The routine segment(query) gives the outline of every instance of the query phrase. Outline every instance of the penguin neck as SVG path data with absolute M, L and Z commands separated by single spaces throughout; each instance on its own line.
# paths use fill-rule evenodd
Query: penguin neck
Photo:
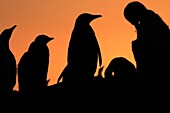
M 30 45 L 28 50 L 30 51 L 34 50 L 35 46 L 35 43 L 34 45 L 35 42 L 32 42 Z
M 89 24 L 87 25 L 80 24 L 82 25 L 77 25 L 73 28 L 76 29 L 83 30 L 87 29 L 91 29 L 91 26 Z
M 3 46 L 4 45 L 6 49 L 10 49 L 9 44 L 9 42 L 3 42 Z
M 35 51 L 37 51 L 37 49 L 45 47 L 47 45 L 42 45 L 38 43 L 34 42 L 32 42 L 28 50 Z
M 79 28 L 83 27 L 90 26 L 90 24 L 81 23 L 81 24 L 76 23 L 75 26 L 75 27 L 79 27 Z

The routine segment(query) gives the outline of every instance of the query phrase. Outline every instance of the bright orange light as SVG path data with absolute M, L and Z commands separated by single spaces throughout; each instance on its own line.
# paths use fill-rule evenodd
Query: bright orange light
M 56 38 L 48 44 L 50 51 L 50 62 L 48 75 L 48 79 L 50 79 L 49 85 L 56 83 L 58 77 L 64 68 L 66 64 L 67 58 L 67 50 L 72 30 L 74 26 L 74 22 L 78 15 L 84 12 L 89 12 L 95 14 L 101 14 L 103 17 L 92 22 L 91 24 L 96 34 L 102 53 L 103 60 L 103 64 L 106 68 L 112 58 L 119 56 L 125 57 L 133 63 L 135 63 L 131 49 L 131 41 L 135 39 L 136 35 L 135 28 L 128 22 L 127 22 L 123 16 L 123 10 L 126 5 L 133 0 L 99 0 L 101 1 L 84 0 L 78 1 L 54 0 L 47 1 L 37 0 L 21 1 L 23 0 L 12 1 L 0 0 L 1 7 L 0 14 L 1 15 L 0 22 L 0 31 L 13 25 L 16 24 L 18 25 L 14 32 L 10 41 L 10 47 L 15 56 L 18 64 L 20 59 L 24 52 L 28 49 L 29 45 L 34 39 L 37 35 L 41 34 L 45 34 Z M 151 9 L 160 15 L 167 24 L 170 23 L 169 12 L 169 0 L 162 0 L 164 1 L 156 0 L 138 0 L 141 2 L 148 8 Z M 18 83 L 15 88 L 16 90 L 18 87 Z

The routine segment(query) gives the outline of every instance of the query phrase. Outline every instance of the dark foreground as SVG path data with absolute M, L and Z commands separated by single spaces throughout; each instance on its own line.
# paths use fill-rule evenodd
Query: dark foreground
M 29 95 L 22 95 L 18 93 L 13 94 L 13 96 L 7 97 L 2 97 L 1 100 L 0 113 L 25 113 L 44 112 L 48 113 L 67 112 L 81 112 L 79 113 L 85 112 L 89 113 L 94 112 L 101 112 L 124 113 L 128 113 L 132 112 L 136 113 L 143 112 L 141 113 L 160 112 L 165 112 L 169 111 L 169 86 L 170 86 L 168 82 L 158 82 L 128 81 L 113 81 L 97 80 L 92 81 L 81 82 L 67 83 L 61 83 L 50 86 L 38 92 L 31 96 Z

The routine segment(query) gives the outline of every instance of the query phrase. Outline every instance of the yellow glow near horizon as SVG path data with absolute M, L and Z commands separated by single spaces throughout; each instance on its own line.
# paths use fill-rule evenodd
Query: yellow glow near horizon
M 74 26 L 74 22 L 78 15 L 84 12 L 88 12 L 94 14 L 101 14 L 102 18 L 94 20 L 91 24 L 96 34 L 102 53 L 103 61 L 103 65 L 106 67 L 113 57 L 122 56 L 130 60 L 135 66 L 135 61 L 131 49 L 131 41 L 136 39 L 135 28 L 124 18 L 123 13 L 124 8 L 127 4 L 134 0 L 99 0 L 101 1 L 93 0 L 76 0 L 72 1 L 66 0 L 32 0 L 27 1 L 19 0 L 12 1 L 0 0 L 1 7 L 0 14 L 1 15 L 0 20 L 0 33 L 4 29 L 10 27 L 16 23 L 17 27 L 14 31 L 10 41 L 10 47 L 16 58 L 17 64 L 24 52 L 28 49 L 29 45 L 34 39 L 38 34 L 45 34 L 56 38 L 48 44 L 50 51 L 50 62 L 49 66 L 48 79 L 50 79 L 49 85 L 56 83 L 58 77 L 66 65 L 67 57 L 67 50 L 72 30 Z M 151 9 L 160 15 L 167 24 L 170 24 L 169 4 L 169 0 L 137 0 L 144 4 L 148 9 Z M 17 83 L 14 89 L 18 89 L 18 83 Z

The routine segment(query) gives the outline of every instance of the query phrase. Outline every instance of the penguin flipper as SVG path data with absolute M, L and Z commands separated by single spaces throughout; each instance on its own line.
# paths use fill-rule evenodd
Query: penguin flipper
M 59 77 L 57 81 L 57 83 L 59 83 L 63 77 L 64 78 L 68 73 L 68 63 L 67 65 L 62 72 Z

